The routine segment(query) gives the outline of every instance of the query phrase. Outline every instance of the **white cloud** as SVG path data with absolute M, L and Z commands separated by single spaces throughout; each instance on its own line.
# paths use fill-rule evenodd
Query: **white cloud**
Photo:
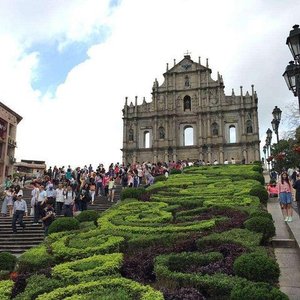
M 255 84 L 259 99 L 259 105 L 261 140 L 264 141 L 264 133 L 270 125 L 272 108 L 276 105 L 281 106 L 294 96 L 286 88 L 282 76 L 283 70 L 290 58 L 288 49 L 285 45 L 285 38 L 296 20 L 300 5 L 290 1 L 280 4 L 270 0 L 245 2 L 235 1 L 215 1 L 183 0 L 147 1 L 125 0 L 112 14 L 108 7 L 109 1 L 96 0 L 86 1 L 60 1 L 31 1 L 21 2 L 1 1 L 0 7 L 0 39 L 2 47 L 0 51 L 1 76 L 0 95 L 2 101 L 24 117 L 19 126 L 17 158 L 44 159 L 50 164 L 67 165 L 98 164 L 101 160 L 106 164 L 121 160 L 122 134 L 122 109 L 126 95 L 132 102 L 137 94 L 140 104 L 144 95 L 150 101 L 152 84 L 156 76 L 161 84 L 167 61 L 172 67 L 174 58 L 178 61 L 183 58 L 183 53 L 187 50 L 192 51 L 192 57 L 196 62 L 201 55 L 203 65 L 207 56 L 215 78 L 217 70 L 223 75 L 227 94 L 231 93 L 231 87 L 239 94 L 239 86 L 243 85 L 245 91 L 251 89 L 251 84 Z M 35 42 L 52 43 L 59 40 L 61 49 L 72 41 L 84 41 L 103 26 L 109 26 L 111 34 L 105 43 L 92 46 L 88 51 L 88 59 L 70 70 L 65 82 L 60 85 L 54 95 L 41 95 L 39 91 L 31 88 L 30 82 L 35 77 L 38 66 L 38 53 L 27 53 L 28 46 Z

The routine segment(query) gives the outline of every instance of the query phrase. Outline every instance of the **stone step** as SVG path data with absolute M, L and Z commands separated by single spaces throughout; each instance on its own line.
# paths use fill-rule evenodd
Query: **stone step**
M 44 241 L 44 236 L 41 236 L 41 238 L 36 238 L 33 240 L 11 240 L 13 239 L 7 240 L 0 240 L 1 244 L 1 249 L 5 244 L 5 246 L 14 245 L 19 245 L 19 246 L 23 245 L 27 246 L 28 245 L 37 245 Z
M 273 247 L 276 248 L 295 248 L 297 247 L 297 243 L 296 243 L 295 239 L 287 239 L 277 238 L 273 238 L 271 241 Z
M 43 235 L 43 231 L 39 232 L 29 233 L 31 232 L 22 232 L 22 230 L 19 230 L 17 234 L 14 234 L 11 229 L 9 232 L 3 233 L 1 231 L 0 236 L 0 240 L 12 238 L 10 239 L 20 239 L 35 238 L 39 238 Z M 0 250 L 1 248 L 1 242 L 0 244 Z

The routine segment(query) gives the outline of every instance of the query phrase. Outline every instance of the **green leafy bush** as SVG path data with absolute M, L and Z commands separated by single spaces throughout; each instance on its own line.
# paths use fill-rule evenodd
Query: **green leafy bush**
M 182 174 L 182 171 L 177 169 L 171 169 L 170 171 L 170 175 L 181 174 Z
M 129 187 L 124 189 L 123 189 L 121 193 L 121 200 L 130 199 L 132 198 L 139 199 L 139 198 L 142 194 L 146 193 L 146 189 L 142 187 L 135 188 Z
M 4 281 L 0 281 L 0 299 L 3 300 L 10 300 L 11 298 L 11 294 L 12 288 L 14 284 L 15 283 L 11 280 L 2 280 Z
M 79 283 L 85 281 L 91 281 L 96 280 L 101 276 L 106 276 L 117 275 L 119 271 L 124 256 L 120 253 L 112 253 L 114 254 L 98 255 L 90 256 L 90 257 L 78 260 L 57 265 L 53 268 L 52 272 L 52 276 L 62 281 L 67 282 L 71 284 Z
M 250 195 L 255 196 L 256 196 L 261 200 L 259 201 L 263 204 L 266 204 L 269 197 L 268 198 L 268 193 L 266 189 L 262 186 L 257 186 L 253 187 L 250 191 Z
M 244 254 L 237 258 L 234 263 L 233 268 L 236 275 L 246 278 L 251 281 L 264 282 L 271 283 L 272 284 L 277 282 L 280 274 L 280 270 L 278 265 L 276 261 L 269 257 L 265 254 L 260 253 L 262 252 L 256 252 Z
M 45 245 L 43 244 L 42 244 L 34 248 L 32 248 L 23 253 L 19 258 L 17 264 L 17 270 L 20 272 L 32 272 L 36 271 L 40 269 L 46 268 L 54 264 L 54 257 L 49 254 L 47 249 Z
M 245 284 L 239 284 L 235 286 L 232 290 L 230 297 L 230 300 L 263 300 L 261 299 L 268 300 L 288 300 L 289 298 L 283 293 L 278 289 L 271 286 L 265 283 L 256 283 L 248 282 Z
M 254 165 L 252 169 L 252 170 L 261 173 L 259 174 L 263 174 L 263 167 L 262 169 L 261 165 Z
M 98 212 L 94 210 L 84 210 L 86 211 L 82 211 L 76 218 L 80 223 L 83 222 L 93 221 L 97 227 L 97 220 L 99 216 Z
M 274 222 L 268 217 L 261 217 L 257 216 L 259 217 L 254 217 L 250 218 L 244 222 L 244 226 L 249 230 L 256 232 L 262 233 L 263 234 L 261 243 L 262 242 L 264 244 L 269 241 L 269 239 L 275 235 L 275 229 Z
M 166 181 L 168 178 L 164 175 L 158 175 L 160 176 L 155 176 L 154 179 L 154 183 L 161 181 Z
M 92 230 L 92 231 L 64 236 L 50 244 L 54 259 L 59 262 L 69 260 L 73 260 L 87 257 L 91 256 L 95 254 L 104 254 L 119 251 L 120 244 L 124 241 L 123 237 L 109 235 L 105 235 L 101 234 L 98 230 Z
M 145 286 L 131 280 L 124 278 L 119 278 L 105 277 L 98 281 L 81 283 L 76 285 L 70 285 L 63 288 L 59 288 L 49 293 L 40 295 L 36 300 L 51 300 L 74 299 L 109 299 L 102 296 L 108 293 L 107 292 L 111 295 L 113 290 L 123 290 L 127 292 L 128 298 L 124 299 L 156 300 L 163 300 L 164 298 L 161 292 L 155 290 L 149 286 Z M 116 299 L 114 296 L 112 299 Z M 92 295 L 92 298 L 89 296 Z
M 196 243 L 199 250 L 207 246 L 216 246 L 227 243 L 232 243 L 243 246 L 250 250 L 255 250 L 259 246 L 262 237 L 262 233 L 256 233 L 252 231 L 245 229 L 232 229 L 232 230 L 221 232 L 223 233 L 214 233 L 198 240 Z
M 268 212 L 264 210 L 262 210 L 256 211 L 258 210 L 254 211 L 251 213 L 250 214 L 249 218 L 250 216 L 250 218 L 255 217 L 263 217 L 268 218 L 273 221 L 273 219 L 272 214 L 271 214 Z
M 49 234 L 58 232 L 75 230 L 79 229 L 80 225 L 80 223 L 76 218 L 70 217 L 64 217 L 57 219 L 54 221 L 52 223 L 49 227 L 48 232 Z
M 27 300 L 36 299 L 39 295 L 44 293 L 49 292 L 59 287 L 63 287 L 65 284 L 63 281 L 47 277 L 44 275 L 33 274 L 35 275 L 30 276 L 26 281 L 27 284 L 25 290 L 14 298 L 14 300 Z
M 8 252 L 3 252 L 1 253 L 0 254 L 0 270 L 7 271 L 13 271 L 16 263 L 17 259 L 14 255 Z

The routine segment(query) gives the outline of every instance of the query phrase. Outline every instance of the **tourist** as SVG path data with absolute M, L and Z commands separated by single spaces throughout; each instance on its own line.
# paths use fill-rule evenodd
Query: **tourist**
M 42 212 L 45 204 L 46 198 L 46 192 L 44 187 L 45 186 L 41 184 L 39 187 L 38 199 L 37 203 L 35 207 L 34 218 L 34 224 L 38 224 L 38 222 L 41 216 L 42 216 Z
M 114 202 L 115 186 L 115 178 L 112 176 L 111 176 L 108 183 L 108 199 L 106 200 L 113 202 Z
M 231 158 L 231 164 L 235 164 L 236 163 L 234 158 Z
M 267 185 L 267 189 L 269 197 L 278 197 L 278 187 L 277 189 L 276 181 L 269 181 L 271 182 Z
M 46 204 L 46 206 L 43 212 L 43 215 L 42 220 L 44 228 L 44 233 L 46 237 L 48 234 L 48 229 L 51 224 L 54 220 L 55 218 L 55 214 L 53 206 L 53 202 L 51 201 L 47 201 Z
M 38 210 L 37 206 L 38 202 L 39 189 L 37 183 L 33 182 L 31 184 L 32 188 L 31 195 L 31 205 L 30 216 L 34 216 L 35 214 L 35 210 Z
M 7 216 L 7 215 L 11 217 L 13 213 L 13 189 L 11 188 L 6 188 L 4 194 L 5 195 L 3 201 L 2 205 L 1 214 L 3 217 Z
M 90 179 L 89 191 L 91 199 L 91 204 L 94 205 L 95 197 L 96 188 L 95 179 L 93 178 Z
M 15 202 L 14 201 L 13 212 L 12 225 L 13 233 L 17 233 L 17 229 L 16 225 L 17 221 L 18 221 L 20 225 L 23 229 L 24 230 L 26 226 L 24 222 L 23 223 L 23 219 L 24 213 L 27 217 L 28 213 L 26 201 L 22 199 L 23 195 L 23 194 L 22 190 L 20 190 L 17 195 L 17 198 Z
M 227 159 L 225 159 L 224 164 L 224 165 L 228 165 L 229 163 Z
M 62 213 L 62 209 L 64 202 L 64 191 L 62 183 L 60 183 L 59 182 L 58 187 L 55 191 L 56 195 L 56 209 L 57 215 L 61 215 Z
M 279 198 L 283 214 L 284 217 L 286 222 L 291 222 L 292 220 L 292 206 L 291 208 L 292 200 L 291 187 L 288 176 L 287 172 L 283 172 L 281 175 L 277 185 L 279 194 Z
M 75 191 L 72 190 L 71 186 L 67 186 L 67 187 L 64 191 L 64 207 L 63 205 L 64 215 L 66 217 L 72 217 L 73 215 L 73 210 L 79 209 L 75 207 L 75 201 L 76 195 Z
M 91 199 L 89 191 L 89 185 L 87 183 L 80 189 L 79 194 L 79 202 L 78 200 L 79 207 L 79 211 L 82 211 L 87 210 L 87 205 L 90 201 Z

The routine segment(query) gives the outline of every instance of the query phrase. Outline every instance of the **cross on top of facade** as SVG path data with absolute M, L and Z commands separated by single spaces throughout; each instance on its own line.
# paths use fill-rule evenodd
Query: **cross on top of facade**
M 190 53 L 187 49 L 186 53 L 184 53 L 184 56 L 190 56 L 191 52 Z

